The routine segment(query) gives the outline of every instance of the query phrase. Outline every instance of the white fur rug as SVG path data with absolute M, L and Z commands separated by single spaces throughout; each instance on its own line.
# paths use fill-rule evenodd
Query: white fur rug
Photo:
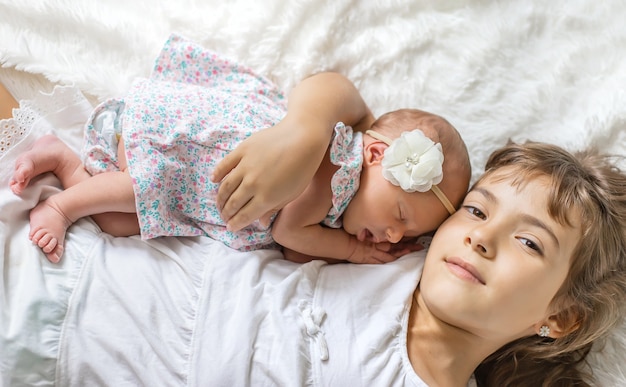
M 520 0 L 498 1 L 383 0 L 375 1 L 343 0 L 328 1 L 310 0 L 220 0 L 137 1 L 119 0 L 0 0 L 0 80 L 19 98 L 27 98 L 40 90 L 49 90 L 53 83 L 75 84 L 91 97 L 93 102 L 124 93 L 134 77 L 147 75 L 165 38 L 175 31 L 251 66 L 288 90 L 305 76 L 323 70 L 338 70 L 355 82 L 376 114 L 402 107 L 418 107 L 446 116 L 463 134 L 472 156 L 475 178 L 480 172 L 489 153 L 510 138 L 518 141 L 528 139 L 556 143 L 572 150 L 591 144 L 626 157 L 626 3 L 622 0 Z M 601 386 L 626 386 L 626 327 L 590 359 Z

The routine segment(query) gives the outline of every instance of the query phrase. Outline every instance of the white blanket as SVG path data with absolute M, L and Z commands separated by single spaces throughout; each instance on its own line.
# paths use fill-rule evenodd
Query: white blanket
M 626 4 L 621 0 L 514 0 L 503 2 L 472 1 L 406 0 L 361 1 L 355 0 L 320 1 L 314 0 L 164 1 L 0 0 L 0 79 L 19 99 L 33 97 L 39 90 L 50 91 L 54 83 L 74 84 L 90 96 L 92 102 L 124 94 L 134 77 L 148 75 L 154 58 L 168 35 L 175 31 L 251 66 L 287 91 L 303 77 L 321 70 L 338 70 L 356 83 L 375 114 L 401 107 L 419 107 L 445 116 L 460 130 L 470 150 L 475 179 L 479 175 L 490 152 L 510 139 L 547 141 L 574 150 L 591 144 L 618 155 L 626 157 Z M 590 359 L 601 386 L 626 385 L 626 326 Z M 17 214 L 11 210 L 14 199 L 4 188 L 0 193 L 2 227 L 0 232 L 3 254 L 32 254 L 15 241 L 26 239 L 23 228 L 14 228 Z M 77 237 L 93 234 L 93 224 L 84 220 L 75 226 Z M 24 289 L 47 289 L 37 278 L 25 278 Z M 65 132 L 66 139 L 78 146 L 80 130 Z M 42 306 L 55 297 L 53 292 L 42 299 Z M 11 167 L 2 161 L 0 175 Z M 178 242 L 166 248 L 176 252 Z

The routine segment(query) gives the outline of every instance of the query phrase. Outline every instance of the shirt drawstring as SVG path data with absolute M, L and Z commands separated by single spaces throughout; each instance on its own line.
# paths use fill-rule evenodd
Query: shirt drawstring
M 324 361 L 328 360 L 329 356 L 328 348 L 324 333 L 321 329 L 320 326 L 326 314 L 322 309 L 318 307 L 312 308 L 309 302 L 305 300 L 301 300 L 298 305 L 306 328 L 306 332 L 318 345 L 320 353 L 320 359 Z

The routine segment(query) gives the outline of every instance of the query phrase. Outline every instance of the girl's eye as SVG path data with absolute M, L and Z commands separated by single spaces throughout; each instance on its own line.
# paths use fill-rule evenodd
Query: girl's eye
M 482 211 L 475 207 L 471 206 L 464 206 L 465 209 L 472 215 L 477 217 L 481 219 L 486 219 L 486 216 Z
M 541 249 L 536 243 L 529 239 L 521 237 L 518 238 L 523 245 L 535 251 L 541 255 L 543 255 L 543 251 Z
M 398 209 L 398 218 L 400 221 L 404 221 L 404 217 L 403 215 L 401 206 L 399 204 Z

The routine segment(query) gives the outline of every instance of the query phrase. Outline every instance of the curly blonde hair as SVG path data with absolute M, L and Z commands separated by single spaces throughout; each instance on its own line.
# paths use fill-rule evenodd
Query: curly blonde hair
M 584 386 L 592 384 L 592 374 L 586 371 L 583 363 L 594 342 L 606 338 L 612 329 L 620 324 L 626 313 L 626 175 L 613 165 L 611 157 L 599 154 L 595 149 L 572 154 L 556 146 L 532 142 L 524 144 L 509 144 L 491 155 L 487 163 L 485 176 L 504 166 L 513 166 L 516 170 L 516 184 L 521 185 L 537 176 L 549 176 L 551 183 L 548 194 L 548 210 L 551 217 L 562 224 L 572 224 L 571 214 L 580 214 L 582 234 L 573 254 L 569 275 L 551 302 L 552 310 L 559 310 L 555 317 L 560 324 L 570 328 L 568 334 L 556 339 L 544 338 L 537 336 L 523 338 L 506 345 L 487 358 L 475 371 L 480 386 Z

